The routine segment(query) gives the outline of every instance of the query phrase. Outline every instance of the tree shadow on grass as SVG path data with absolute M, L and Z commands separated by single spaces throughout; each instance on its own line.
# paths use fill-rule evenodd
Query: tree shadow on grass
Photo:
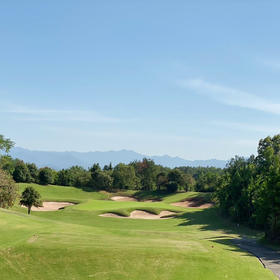
M 265 268 L 269 269 L 280 279 L 280 253 L 264 246 L 260 244 L 255 240 L 250 238 L 244 237 L 230 239 L 222 236 L 217 237 L 208 239 L 209 241 L 227 246 L 226 249 L 235 252 L 240 252 L 243 254 L 240 256 L 255 256 L 261 263 Z
M 255 255 L 263 265 L 263 266 L 271 270 L 276 276 L 280 277 L 280 252 L 275 251 L 264 246 L 258 243 L 257 235 L 260 233 L 241 225 L 236 224 L 232 222 L 228 219 L 223 218 L 219 213 L 219 211 L 215 208 L 210 208 L 189 212 L 187 212 L 180 216 L 175 218 L 183 220 L 178 226 L 191 226 L 195 225 L 200 226 L 200 230 L 211 231 L 220 231 L 225 234 L 235 234 L 240 236 L 237 238 L 231 238 L 225 235 L 222 235 L 206 239 L 214 243 L 226 245 L 226 250 L 237 252 L 242 252 L 246 256 L 250 256 Z
M 198 209 L 193 211 L 187 212 L 175 218 L 183 220 L 178 226 L 190 226 L 195 225 L 200 226 L 200 230 L 218 231 L 222 231 L 227 234 L 249 235 L 253 236 L 260 233 L 256 231 L 242 225 L 237 224 L 232 222 L 228 219 L 222 217 L 219 212 L 217 208 L 213 207 L 212 208 Z
M 151 200 L 160 201 L 167 196 L 172 194 L 164 190 L 155 190 L 153 191 L 139 191 L 137 192 L 133 195 L 136 199 L 141 200 Z

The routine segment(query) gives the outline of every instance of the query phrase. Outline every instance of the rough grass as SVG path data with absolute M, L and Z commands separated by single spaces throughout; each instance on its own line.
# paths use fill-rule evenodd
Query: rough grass
M 41 193 L 44 200 L 79 201 L 80 204 L 55 212 L 35 212 L 30 216 L 26 215 L 17 207 L 12 210 L 0 210 L 0 279 L 18 280 L 33 279 L 80 279 L 113 280 L 124 279 L 171 280 L 232 279 L 236 280 L 277 279 L 270 271 L 263 268 L 256 258 L 232 245 L 229 240 L 241 233 L 255 236 L 256 232 L 241 227 L 237 228 L 229 222 L 220 218 L 215 209 L 186 209 L 175 207 L 183 212 L 177 218 L 165 220 L 142 220 L 107 218 L 99 217 L 98 214 L 109 209 L 123 211 L 144 207 L 158 211 L 162 208 L 175 210 L 169 203 L 183 200 L 196 194 L 179 194 L 163 196 L 161 202 L 153 203 L 148 206 L 143 202 L 116 202 L 101 200 L 103 194 L 86 192 L 68 187 L 40 186 L 35 186 Z

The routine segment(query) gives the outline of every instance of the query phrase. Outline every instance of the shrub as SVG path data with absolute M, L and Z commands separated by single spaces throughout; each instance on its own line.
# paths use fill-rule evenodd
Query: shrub
M 16 200 L 18 194 L 16 185 L 15 184 L 12 178 L 4 171 L 0 169 L 0 207 L 3 208 L 8 208 L 13 206 Z

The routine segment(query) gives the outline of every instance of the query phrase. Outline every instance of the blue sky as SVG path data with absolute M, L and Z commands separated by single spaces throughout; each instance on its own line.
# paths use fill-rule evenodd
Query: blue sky
M 260 138 L 279 133 L 280 109 L 280 72 L 279 1 L 204 1 L 124 0 L 114 1 L 56 1 L 19 1 L 2 1 L 0 12 L 0 98 L 0 133 L 13 139 L 19 147 L 42 150 L 102 151 L 128 149 L 151 155 L 167 154 L 192 159 L 228 159 L 237 154 L 247 156 L 255 152 Z

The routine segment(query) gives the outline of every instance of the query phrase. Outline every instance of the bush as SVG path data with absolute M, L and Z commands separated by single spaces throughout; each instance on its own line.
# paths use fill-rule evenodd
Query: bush
M 0 169 L 0 207 L 3 208 L 8 208 L 13 206 L 15 202 L 18 195 L 17 188 L 12 178 L 4 171 Z

